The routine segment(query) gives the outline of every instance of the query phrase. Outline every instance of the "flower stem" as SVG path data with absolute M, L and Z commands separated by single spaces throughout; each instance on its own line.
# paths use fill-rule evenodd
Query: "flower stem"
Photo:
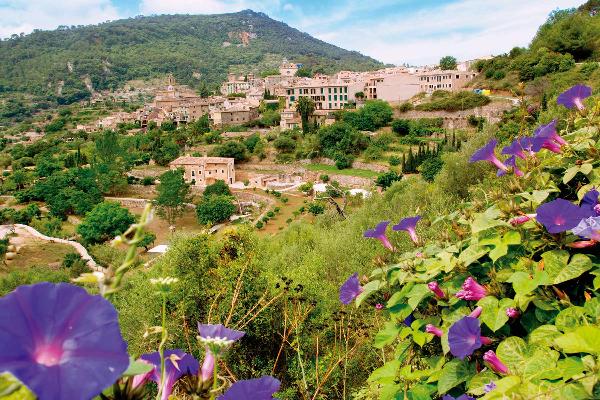
M 166 305 L 167 299 L 166 294 L 163 294 L 162 313 L 162 326 L 161 341 L 159 345 L 160 364 L 160 372 L 161 370 L 160 379 L 160 384 L 158 392 L 156 399 L 160 400 L 162 395 L 165 379 L 165 364 L 164 349 L 164 345 L 167 339 L 166 322 Z
M 214 400 L 216 395 L 217 387 L 217 375 L 218 363 L 218 359 L 215 355 L 215 360 L 213 372 L 213 385 L 210 398 L 212 400 Z

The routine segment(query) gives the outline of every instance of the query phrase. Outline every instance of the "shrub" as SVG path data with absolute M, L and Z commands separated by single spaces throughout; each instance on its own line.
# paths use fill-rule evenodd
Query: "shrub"
M 266 214 L 266 216 L 270 218 L 271 219 L 275 217 L 275 212 L 271 211 L 268 211 Z
M 256 228 L 258 229 L 262 229 L 264 227 L 264 223 L 261 221 L 257 221 L 255 225 Z
M 406 112 L 411 111 L 414 109 L 414 105 L 412 103 L 408 102 L 405 102 L 398 106 L 398 110 L 403 113 Z
M 435 176 L 439 173 L 443 166 L 443 160 L 439 157 L 429 157 L 423 161 L 420 167 L 422 177 L 429 182 L 434 182 Z
M 321 175 L 320 175 L 319 179 L 324 183 L 330 182 L 329 181 L 330 179 L 328 175 L 324 174 L 323 174 Z
M 392 131 L 401 136 L 404 136 L 410 134 L 411 124 L 409 120 L 401 119 L 397 119 L 392 122 Z
M 376 160 L 380 159 L 383 155 L 384 151 L 382 148 L 377 146 L 371 145 L 364 151 L 363 156 L 365 160 L 370 161 Z M 339 167 L 338 167 L 338 169 L 344 169 Z M 337 162 L 336 165 L 337 167 Z
M 211 156 L 233 158 L 238 162 L 242 162 L 247 160 L 248 156 L 246 147 L 244 144 L 237 141 L 228 141 L 221 145 L 215 146 L 210 153 Z
M 213 184 L 206 186 L 203 192 L 203 197 L 208 198 L 212 196 L 231 196 L 232 194 L 230 190 L 228 185 L 222 180 L 216 180 Z
M 142 181 L 143 186 L 147 186 L 154 185 L 154 178 L 149 176 L 147 176 L 143 178 Z
M 325 206 L 322 204 L 315 202 L 313 202 L 308 205 L 308 212 L 315 216 L 320 215 L 318 214 L 323 214 L 325 210 Z
M 126 231 L 129 226 L 135 222 L 134 216 L 125 208 L 121 207 L 119 203 L 115 202 L 102 202 L 94 207 L 85 217 L 81 224 L 77 225 L 77 233 L 81 235 L 84 242 L 90 244 L 102 243 L 119 235 Z
M 230 196 L 216 195 L 203 199 L 196 207 L 196 212 L 199 223 L 204 225 L 221 223 L 228 220 L 236 211 L 236 207 Z
M 275 149 L 276 149 L 281 153 L 292 153 L 296 148 L 296 142 L 292 138 L 285 136 L 279 136 L 274 142 L 273 140 L 273 145 Z
M 386 189 L 391 186 L 394 182 L 402 180 L 402 175 L 397 173 L 393 171 L 389 171 L 378 176 L 375 181 L 376 185 L 381 187 L 384 189 Z
M 354 161 L 354 157 L 352 155 L 348 154 L 337 153 L 334 159 L 336 168 L 341 170 L 342 169 L 351 168 Z
M 416 106 L 417 109 L 423 111 L 436 111 L 440 110 L 449 111 L 454 111 L 465 110 L 483 106 L 489 104 L 491 100 L 487 96 L 467 91 L 462 91 L 460 92 L 453 93 L 449 96 L 426 103 Z
M 394 155 L 389 157 L 389 161 L 388 161 L 390 166 L 397 166 L 401 164 L 402 160 L 400 157 Z

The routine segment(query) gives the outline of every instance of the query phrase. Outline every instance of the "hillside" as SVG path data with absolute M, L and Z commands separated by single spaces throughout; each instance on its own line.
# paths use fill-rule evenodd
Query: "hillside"
M 342 69 L 364 70 L 380 67 L 381 63 L 369 57 L 331 45 L 270 18 L 265 14 L 247 10 L 242 12 L 217 15 L 166 15 L 134 18 L 109 22 L 93 26 L 65 27 L 52 31 L 36 31 L 31 34 L 0 41 L 0 92 L 17 92 L 37 95 L 62 97 L 59 102 L 67 103 L 88 95 L 90 83 L 94 90 L 115 88 L 132 79 L 146 79 L 170 73 L 181 83 L 196 87 L 201 83 L 215 84 L 221 81 L 229 70 L 259 73 L 277 67 L 283 58 L 302 63 L 327 73 Z
M 482 73 L 474 83 L 475 86 L 503 90 L 519 91 L 519 83 L 525 83 L 525 94 L 537 96 L 545 95 L 550 96 L 555 95 L 574 83 L 585 82 L 595 87 L 600 83 L 600 70 L 597 65 L 600 60 L 600 0 L 591 0 L 578 8 L 554 11 L 540 28 L 528 48 L 513 48 L 510 52 L 479 63 L 476 68 Z

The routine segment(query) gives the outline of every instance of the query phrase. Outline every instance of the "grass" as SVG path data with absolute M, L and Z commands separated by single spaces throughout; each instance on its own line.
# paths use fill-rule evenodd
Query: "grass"
M 327 172 L 333 174 L 352 176 L 360 177 L 365 178 L 374 178 L 379 175 L 377 172 L 369 170 L 360 169 L 356 169 L 352 168 L 339 170 L 334 166 L 323 164 L 310 164 L 306 165 L 306 169 L 312 171 L 323 172 Z
M 26 243 L 20 248 L 19 252 L 14 259 L 8 262 L 8 270 L 24 269 L 34 266 L 45 266 L 56 263 L 62 263 L 65 255 L 70 253 L 74 253 L 75 249 L 71 246 L 57 243 L 53 243 L 34 239 L 27 239 Z

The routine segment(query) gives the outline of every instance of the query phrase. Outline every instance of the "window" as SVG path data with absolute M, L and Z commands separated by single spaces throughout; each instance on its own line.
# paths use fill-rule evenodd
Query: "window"
M 338 96 L 336 95 L 334 95 L 334 101 L 337 101 L 338 100 Z
M 328 97 L 329 102 L 330 101 L 332 100 L 332 96 L 330 94 Z
M 337 93 L 337 88 L 334 88 L 334 93 Z
M 347 93 L 348 91 L 348 87 L 345 87 L 344 89 L 344 93 Z
M 348 101 L 346 100 L 348 100 L 348 96 L 346 95 L 344 95 L 344 100 Z
M 321 90 L 321 94 L 325 93 L 324 92 L 324 88 L 319 89 Z
M 328 93 L 331 93 L 331 88 L 328 88 Z
M 194 177 L 195 177 L 195 172 L 193 169 L 191 172 L 191 176 Z
M 329 104 L 329 109 L 333 108 L 332 107 L 332 105 L 330 102 Z
M 460 77 L 460 75 L 456 75 L 456 79 L 459 79 Z

